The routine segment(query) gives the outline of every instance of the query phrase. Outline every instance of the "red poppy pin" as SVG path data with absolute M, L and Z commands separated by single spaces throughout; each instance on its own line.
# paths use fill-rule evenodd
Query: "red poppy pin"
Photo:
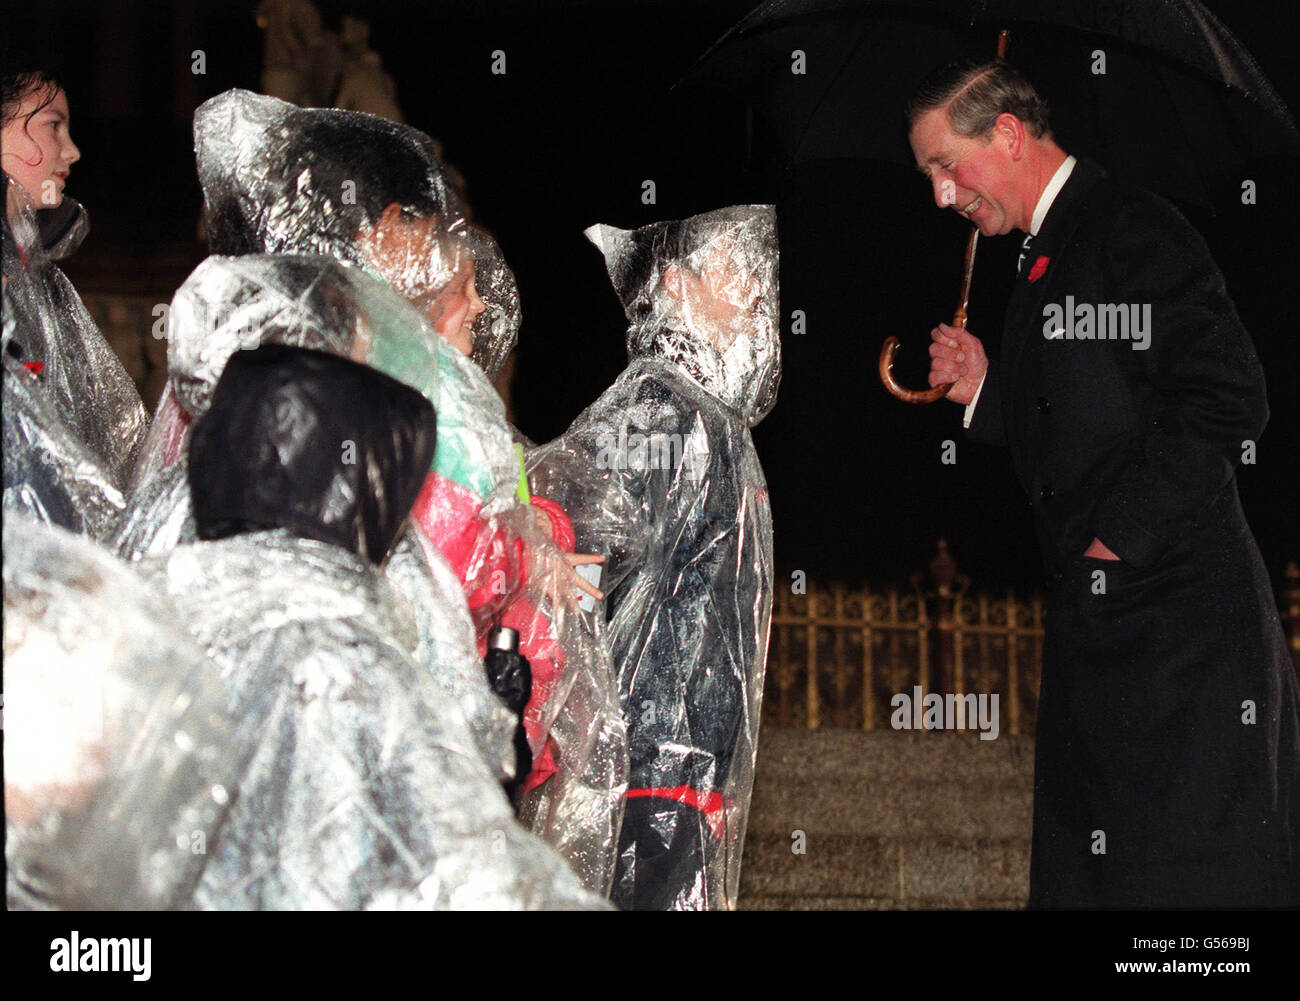
M 1048 256 L 1039 256 L 1033 265 L 1028 275 L 1027 279 L 1028 283 L 1033 283 L 1040 279 L 1045 272 L 1050 260 Z

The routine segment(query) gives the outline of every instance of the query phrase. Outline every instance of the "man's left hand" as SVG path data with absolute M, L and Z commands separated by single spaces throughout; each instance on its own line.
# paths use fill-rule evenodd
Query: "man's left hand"
M 1097 538 L 1093 538 L 1092 542 L 1085 552 L 1083 556 L 1114 561 L 1121 561 L 1119 557 Z

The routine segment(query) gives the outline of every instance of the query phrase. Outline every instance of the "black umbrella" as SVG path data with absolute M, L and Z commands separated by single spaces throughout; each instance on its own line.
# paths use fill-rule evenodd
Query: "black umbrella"
M 840 158 L 868 158 L 913 164 L 902 117 L 906 100 L 928 73 L 943 63 L 965 57 L 992 59 L 1000 30 L 1010 30 L 1009 59 L 1033 81 L 1051 108 L 1054 134 L 1064 148 L 1099 161 L 1113 174 L 1187 204 L 1213 208 L 1216 192 L 1250 161 L 1300 149 L 1300 134 L 1281 99 L 1246 50 L 1218 20 L 1196 0 L 1058 0 L 1050 5 L 1033 0 L 768 0 L 726 33 L 699 61 L 682 83 L 744 92 L 759 142 L 771 146 L 770 158 L 787 170 L 804 162 Z M 880 372 L 891 392 L 914 403 L 940 398 L 944 390 L 908 394 L 889 375 L 892 352 L 888 341 Z M 960 314 L 964 311 L 975 239 L 969 240 Z

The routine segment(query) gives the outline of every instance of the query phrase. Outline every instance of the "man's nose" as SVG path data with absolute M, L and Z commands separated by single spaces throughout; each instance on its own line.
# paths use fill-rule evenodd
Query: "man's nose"
M 941 208 L 950 207 L 954 202 L 954 183 L 951 179 L 944 176 L 939 172 L 935 172 L 931 177 L 933 195 L 936 205 Z

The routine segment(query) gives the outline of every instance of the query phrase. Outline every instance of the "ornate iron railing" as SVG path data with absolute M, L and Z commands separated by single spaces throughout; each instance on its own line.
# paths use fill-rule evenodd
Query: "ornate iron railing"
M 927 583 L 916 573 L 909 589 L 853 589 L 839 583 L 820 586 L 811 581 L 777 588 L 766 672 L 763 718 L 764 725 L 874 729 L 890 727 L 896 695 L 922 693 L 999 695 L 1002 733 L 1033 734 L 1043 642 L 1044 600 L 1038 596 L 1022 598 L 1010 590 L 1002 594 L 970 593 L 970 579 L 959 573 L 941 540 Z M 1300 675 L 1300 568 L 1291 563 L 1278 601 L 1294 662 Z

